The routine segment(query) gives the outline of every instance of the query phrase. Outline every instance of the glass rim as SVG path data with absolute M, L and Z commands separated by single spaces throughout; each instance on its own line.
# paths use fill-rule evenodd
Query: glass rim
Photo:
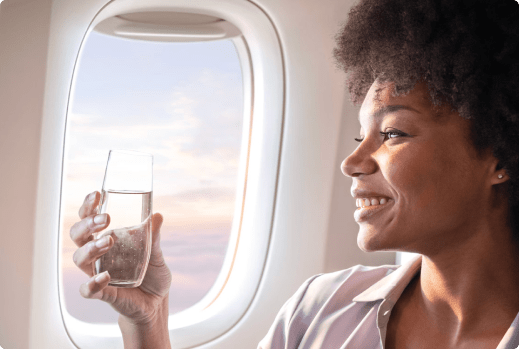
M 153 154 L 137 151 L 132 150 L 118 149 L 110 149 L 109 151 L 109 155 L 111 155 L 113 151 L 113 153 L 117 153 L 130 155 L 143 156 L 153 157 Z

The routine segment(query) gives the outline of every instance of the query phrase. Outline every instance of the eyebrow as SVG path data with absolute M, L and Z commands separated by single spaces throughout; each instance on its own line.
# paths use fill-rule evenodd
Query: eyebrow
M 390 105 L 378 109 L 372 114 L 373 118 L 379 118 L 387 114 L 395 112 L 401 110 L 408 110 L 420 114 L 420 112 L 413 108 L 408 106 L 402 105 Z M 360 115 L 359 113 L 358 119 L 360 120 Z

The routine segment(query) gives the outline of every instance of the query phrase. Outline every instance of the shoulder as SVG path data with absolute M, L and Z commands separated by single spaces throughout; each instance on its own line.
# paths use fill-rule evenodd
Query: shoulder
M 387 275 L 400 267 L 396 265 L 386 265 L 374 267 L 358 265 L 351 268 L 335 272 L 315 275 L 306 280 L 295 293 L 282 307 L 265 338 L 260 343 L 257 349 L 296 348 L 320 311 L 325 307 L 338 309 L 348 307 L 356 296 Z
M 307 316 L 311 316 L 321 308 L 326 302 L 335 299 L 345 305 L 345 303 L 351 303 L 354 298 L 374 284 L 400 267 L 397 265 L 384 265 L 374 267 L 359 265 L 347 269 L 335 272 L 316 275 L 305 281 L 298 291 L 299 298 L 297 310 L 304 312 Z

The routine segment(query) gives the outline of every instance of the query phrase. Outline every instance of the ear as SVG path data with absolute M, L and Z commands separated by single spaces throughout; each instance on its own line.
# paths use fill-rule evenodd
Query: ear
M 509 176 L 506 172 L 506 170 L 499 161 L 495 157 L 492 162 L 491 168 L 490 179 L 492 185 L 500 184 L 505 182 L 509 180 Z

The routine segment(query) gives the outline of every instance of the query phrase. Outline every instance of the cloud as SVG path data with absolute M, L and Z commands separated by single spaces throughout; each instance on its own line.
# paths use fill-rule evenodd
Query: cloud
M 82 57 L 74 95 L 71 102 L 71 112 L 68 116 L 65 155 L 65 167 L 62 202 L 63 266 L 66 297 L 74 304 L 74 315 L 87 317 L 93 322 L 103 313 L 113 317 L 113 311 L 105 303 L 82 299 L 76 290 L 86 277 L 72 262 L 72 255 L 77 248 L 69 236 L 70 227 L 79 220 L 78 211 L 86 194 L 101 188 L 109 149 L 130 149 L 152 153 L 154 157 L 154 211 L 163 213 L 165 219 L 161 233 L 161 243 L 168 264 L 174 275 L 170 299 L 170 312 L 182 310 L 200 300 L 213 284 L 220 270 L 227 248 L 235 206 L 236 190 L 243 122 L 243 84 L 236 56 L 231 57 L 232 43 L 211 43 L 212 50 L 202 51 L 203 45 L 155 46 L 124 48 L 123 42 L 114 42 L 94 34 L 88 42 L 92 49 Z M 188 56 L 189 50 L 206 53 Z M 101 46 L 94 50 L 94 37 Z
M 203 232 L 192 231 L 190 235 L 185 234 L 165 233 L 161 240 L 161 245 L 168 266 L 172 274 L 172 284 L 170 289 L 169 306 L 170 314 L 186 309 L 202 299 L 214 283 L 222 267 L 225 254 L 227 250 L 229 232 L 216 229 L 209 233 L 207 231 Z M 65 260 L 62 270 L 63 274 L 64 296 L 68 311 L 74 316 L 84 321 L 97 323 L 117 321 L 117 313 L 107 304 L 99 301 L 84 299 L 79 294 L 79 286 L 88 280 L 88 276 L 72 263 L 72 254 L 75 248 L 65 246 L 62 256 Z
M 222 187 L 207 187 L 203 188 L 181 191 L 172 195 L 163 195 L 154 197 L 154 204 L 162 206 L 167 206 L 171 204 L 186 204 L 196 202 L 205 202 L 218 204 L 234 202 L 235 196 L 235 192 L 234 188 Z
M 184 230 L 188 227 L 199 230 L 205 228 L 226 225 L 230 226 L 232 221 L 235 207 L 235 198 L 234 191 L 228 188 L 204 188 L 206 189 L 193 190 L 177 193 L 179 194 L 164 196 L 157 196 L 154 200 L 154 212 L 160 212 L 164 217 L 164 226 L 168 226 L 176 229 Z
M 71 113 L 68 118 L 66 148 L 67 178 L 72 180 L 89 177 L 101 181 L 109 149 L 133 149 L 152 153 L 155 157 L 155 174 L 158 181 L 156 188 L 169 188 L 172 182 L 188 188 L 196 187 L 198 183 L 210 181 L 221 184 L 234 185 L 239 161 L 243 122 L 241 82 L 237 84 L 235 75 L 206 69 L 202 69 L 197 75 L 173 88 L 168 94 L 163 92 L 156 96 L 152 92 L 145 93 L 137 100 L 128 99 L 126 103 L 135 104 L 134 110 L 145 109 L 136 105 L 146 105 L 150 108 L 161 111 L 141 115 L 137 114 L 121 116 L 101 112 L 97 114 Z
M 153 198 L 153 212 L 159 212 L 165 217 L 161 231 L 161 245 L 167 258 L 172 262 L 185 257 L 191 258 L 189 264 L 201 269 L 211 265 L 201 261 L 201 258 L 211 259 L 215 256 L 221 257 L 226 251 L 229 237 L 231 230 L 235 204 L 234 199 L 234 190 L 222 187 L 183 191 L 175 195 L 159 196 Z M 72 256 L 77 247 L 73 242 L 69 233 L 72 226 L 80 220 L 77 213 L 80 203 L 73 207 L 66 208 L 62 217 L 63 251 L 62 249 L 63 264 L 67 267 L 73 267 Z M 195 259 L 200 262 L 195 263 Z

